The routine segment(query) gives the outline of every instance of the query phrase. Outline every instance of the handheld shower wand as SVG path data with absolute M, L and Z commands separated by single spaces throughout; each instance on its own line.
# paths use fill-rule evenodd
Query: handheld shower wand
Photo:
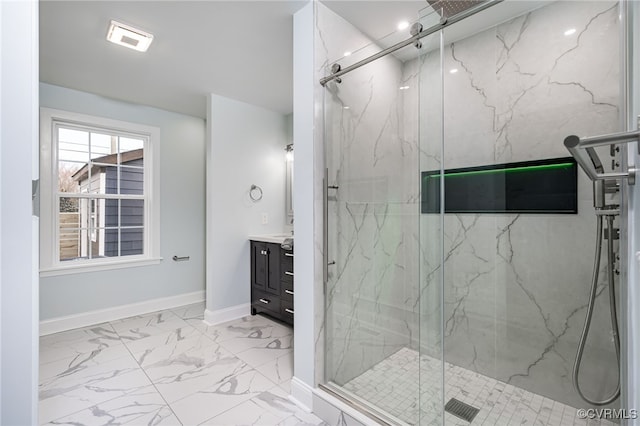
M 607 220 L 608 240 L 607 249 L 607 274 L 609 291 L 610 315 L 618 368 L 620 371 L 620 344 L 614 282 L 614 249 L 613 245 L 614 231 L 614 221 L 615 215 L 619 214 L 618 206 L 611 206 L 606 204 L 605 196 L 607 192 L 607 180 L 598 177 L 605 175 L 604 168 L 594 148 L 589 146 L 585 148 L 589 160 L 583 156 L 579 150 L 581 140 L 576 136 L 570 136 L 565 139 L 564 144 L 592 181 L 593 189 L 593 201 L 597 216 L 596 247 L 590 294 L 585 321 L 579 341 L 573 368 L 573 373 L 572 377 L 575 390 L 584 401 L 597 406 L 610 404 L 620 396 L 620 377 L 618 381 L 615 391 L 609 396 L 601 400 L 592 399 L 586 396 L 580 386 L 579 379 L 579 374 L 587 338 L 591 324 L 597 292 L 597 287 L 600 267 L 603 237 L 603 215 Z

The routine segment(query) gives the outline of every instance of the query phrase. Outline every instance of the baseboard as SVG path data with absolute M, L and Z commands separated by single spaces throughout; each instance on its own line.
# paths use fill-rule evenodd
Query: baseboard
M 307 412 L 311 412 L 313 405 L 313 388 L 308 385 L 304 382 L 294 376 L 291 380 L 291 394 L 289 397 L 289 399 L 301 408 Z
M 133 316 L 200 302 L 205 301 L 205 290 L 189 293 L 167 297 L 154 299 L 147 301 L 124 305 L 77 314 L 44 320 L 40 322 L 40 336 L 88 326 Z
M 245 303 L 218 310 L 213 311 L 206 309 L 204 315 L 204 322 L 209 325 L 213 325 L 222 323 L 230 321 L 241 318 L 250 314 L 250 303 Z

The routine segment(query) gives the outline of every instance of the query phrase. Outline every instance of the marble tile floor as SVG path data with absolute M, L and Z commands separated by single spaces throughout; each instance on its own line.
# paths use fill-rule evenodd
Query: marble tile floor
M 246 317 L 220 325 L 208 326 L 203 323 L 204 303 L 191 305 L 40 337 L 39 424 L 44 425 L 214 425 L 218 426 L 261 425 L 325 425 L 319 418 L 302 410 L 288 399 L 293 371 L 293 329 L 259 315 Z
M 492 426 L 530 425 L 541 426 L 614 426 L 614 423 L 604 420 L 586 420 L 577 417 L 577 409 L 449 363 L 445 363 L 445 402 L 454 397 L 481 410 L 471 423 L 445 412 L 445 425 L 458 426 L 475 425 Z M 441 362 L 433 358 L 419 355 L 417 351 L 407 348 L 403 348 L 355 378 L 343 385 L 344 389 L 372 404 L 394 417 L 408 424 L 416 424 L 419 415 L 421 424 L 442 424 L 439 414 L 442 406 L 442 385 Z M 419 383 L 418 378 L 422 381 L 420 396 L 421 411 L 417 399 Z

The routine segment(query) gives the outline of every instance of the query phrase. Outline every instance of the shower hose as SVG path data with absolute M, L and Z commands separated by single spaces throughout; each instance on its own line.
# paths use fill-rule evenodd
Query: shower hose
M 602 400 L 593 400 L 587 397 L 582 391 L 579 384 L 579 372 L 587 338 L 592 318 L 597 291 L 597 286 L 600 266 L 602 246 L 603 220 L 602 215 L 597 215 L 597 233 L 596 249 L 590 296 L 584 325 L 579 342 L 573 369 L 573 383 L 577 392 L 583 400 L 590 404 L 598 406 L 608 404 L 616 400 L 620 394 L 620 380 L 618 376 L 618 383 L 615 392 L 610 396 Z M 613 223 L 614 219 L 614 215 L 607 215 L 608 240 L 607 249 L 608 269 L 607 273 L 608 279 L 611 323 L 618 366 L 618 372 L 620 367 L 620 344 L 615 295 L 614 282 Z

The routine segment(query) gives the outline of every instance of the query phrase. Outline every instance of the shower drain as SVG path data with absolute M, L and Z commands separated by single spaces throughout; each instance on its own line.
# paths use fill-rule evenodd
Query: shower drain
M 445 411 L 455 416 L 468 422 L 472 422 L 472 421 L 480 410 L 472 406 L 454 398 L 452 398 L 445 404 Z

